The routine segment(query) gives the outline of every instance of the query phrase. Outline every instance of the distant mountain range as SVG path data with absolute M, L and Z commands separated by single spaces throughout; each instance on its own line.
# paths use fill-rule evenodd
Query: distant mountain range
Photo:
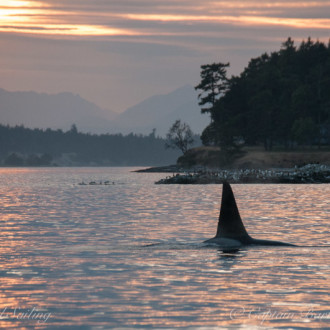
M 0 124 L 21 125 L 31 128 L 47 128 L 69 130 L 72 124 L 76 125 L 79 131 L 95 133 L 120 133 L 127 134 L 131 132 L 135 133 L 150 134 L 155 127 L 157 135 L 164 136 L 175 120 L 180 119 L 189 124 L 195 133 L 200 133 L 209 123 L 209 117 L 201 114 L 197 98 L 197 94 L 192 86 L 187 85 L 168 94 L 153 96 L 119 114 L 101 108 L 77 95 L 70 93 L 49 94 L 32 92 L 10 92 L 0 88 Z
M 10 92 L 0 88 L 0 123 L 12 125 L 23 125 L 29 128 L 47 128 L 68 130 L 73 123 L 81 130 L 85 132 L 98 132 L 105 131 L 110 124 L 110 120 L 117 114 L 103 110 L 94 104 L 80 97 L 81 96 L 70 93 L 49 94 L 32 92 Z
M 163 137 L 175 120 L 180 119 L 189 124 L 192 130 L 196 133 L 201 133 L 209 122 L 208 116 L 202 115 L 198 103 L 197 94 L 192 86 L 187 85 L 168 94 L 162 95 L 155 95 L 132 107 L 117 116 L 112 122 L 114 124 L 113 129 L 124 133 L 133 132 L 142 133 L 146 134 L 151 132 L 153 128 L 156 128 L 156 132 Z

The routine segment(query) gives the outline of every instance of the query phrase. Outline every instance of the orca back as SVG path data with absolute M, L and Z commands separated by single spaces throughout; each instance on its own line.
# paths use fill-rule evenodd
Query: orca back
M 227 238 L 236 239 L 243 243 L 250 243 L 252 239 L 248 234 L 245 228 L 239 213 L 235 198 L 230 185 L 227 181 L 223 183 L 222 198 L 219 219 L 217 231 L 215 238 Z

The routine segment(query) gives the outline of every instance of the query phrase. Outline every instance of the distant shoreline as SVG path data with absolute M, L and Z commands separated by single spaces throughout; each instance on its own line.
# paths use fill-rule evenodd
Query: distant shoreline
M 150 167 L 142 169 L 136 170 L 133 172 L 140 173 L 182 173 L 187 171 L 188 170 L 183 168 L 183 167 L 175 165 L 168 165 L 166 166 L 160 166 Z

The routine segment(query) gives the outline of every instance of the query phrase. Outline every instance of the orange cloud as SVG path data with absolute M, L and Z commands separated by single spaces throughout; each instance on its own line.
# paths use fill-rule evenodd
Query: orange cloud
M 288 18 L 275 17 L 257 16 L 225 16 L 208 15 L 210 16 L 202 15 L 180 15 L 158 14 L 120 14 L 116 16 L 131 20 L 152 21 L 175 22 L 183 21 L 198 22 L 204 22 L 227 23 L 238 25 L 253 25 L 257 26 L 262 25 L 275 25 L 292 27 L 299 28 L 305 28 L 330 29 L 330 19 Z
M 56 6 L 52 6 L 43 1 L 1 0 L 0 9 L 0 32 L 49 35 L 54 36 L 124 36 L 147 35 L 168 35 L 175 34 L 172 29 L 171 34 L 167 30 L 168 25 L 161 26 L 156 22 L 181 22 L 195 24 L 204 23 L 250 26 L 279 26 L 298 29 L 302 28 L 315 29 L 330 29 L 330 18 L 296 18 L 290 17 L 290 11 L 295 8 L 325 8 L 330 7 L 330 1 L 296 2 L 292 1 L 280 2 L 233 1 L 229 2 L 221 1 L 211 1 L 195 6 L 193 2 L 185 7 L 163 3 L 163 5 L 151 5 L 148 9 L 148 13 L 137 13 L 130 7 L 126 7 L 127 12 L 120 11 L 115 13 L 110 10 L 103 10 L 96 6 L 95 11 L 89 12 L 85 7 L 71 6 L 70 10 Z M 141 22 L 155 22 L 154 26 L 148 25 L 148 31 L 141 26 L 133 28 L 125 28 L 121 26 Z M 117 5 L 117 10 L 124 9 Z M 112 26 L 108 26 L 108 22 L 112 22 Z M 278 11 L 282 13 L 279 18 Z M 183 33 L 178 30 L 177 34 Z M 120 27 L 116 25 L 120 22 Z M 264 13 L 267 8 L 267 14 Z
M 135 32 L 128 30 L 112 28 L 99 26 L 87 25 L 75 25 L 63 24 L 59 25 L 51 24 L 42 24 L 42 26 L 34 25 L 0 26 L 0 32 L 12 32 L 28 34 L 34 34 L 68 36 L 124 36 L 133 36 L 139 34 Z
M 281 1 L 276 2 L 266 1 L 262 2 L 256 1 L 232 1 L 228 2 L 224 1 L 209 1 L 208 4 L 209 8 L 228 8 L 232 9 L 251 8 L 281 8 L 285 9 L 292 8 L 302 8 L 300 7 L 309 8 L 314 8 L 319 7 L 323 8 L 330 5 L 330 1 L 307 1 L 303 2 L 299 1 L 287 1 L 279 2 Z
M 102 36 L 106 35 L 110 36 L 121 35 L 125 35 L 129 36 L 138 34 L 134 30 L 115 28 L 100 25 L 84 24 L 72 24 L 56 22 L 57 17 L 62 17 L 64 13 L 63 12 L 54 10 L 47 6 L 42 6 L 38 3 L 33 1 L 12 1 L 2 0 L 0 7 L 0 32 L 12 32 L 28 34 L 39 34 L 58 35 L 62 36 L 66 35 L 77 36 Z M 74 13 L 67 16 L 74 16 Z M 70 21 L 69 17 L 66 18 Z M 49 22 L 56 21 L 53 23 Z
M 291 27 L 296 28 L 324 29 L 330 29 L 330 19 L 311 19 L 305 18 L 307 19 L 293 18 L 288 18 L 266 17 L 250 16 L 248 17 L 240 17 L 239 20 L 242 24 L 257 25 L 274 25 Z

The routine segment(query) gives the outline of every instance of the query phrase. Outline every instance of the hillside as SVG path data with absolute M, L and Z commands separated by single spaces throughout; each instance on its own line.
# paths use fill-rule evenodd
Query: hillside
M 128 134 L 132 132 L 139 134 L 150 134 L 155 127 L 156 134 L 164 137 L 175 120 L 180 119 L 190 125 L 194 133 L 200 134 L 209 122 L 209 117 L 201 114 L 197 98 L 197 94 L 192 86 L 187 85 L 167 94 L 152 96 L 119 114 L 101 108 L 77 95 L 70 93 L 51 94 L 31 92 L 11 92 L 0 88 L 0 123 L 6 125 L 23 125 L 29 128 L 45 128 L 68 130 L 74 123 L 80 131 L 94 133 Z
M 30 128 L 42 128 L 61 129 L 66 130 L 70 128 L 72 124 L 76 124 L 79 129 L 84 132 L 102 133 L 107 132 L 110 124 L 110 120 L 114 118 L 116 114 L 110 111 L 103 110 L 96 105 L 80 97 L 81 96 L 70 93 L 51 94 L 31 92 L 11 92 L 0 88 L 0 106 L 1 124 L 10 125 L 23 125 Z
M 228 167 L 232 168 L 249 169 L 260 169 L 283 168 L 290 168 L 303 166 L 307 164 L 319 164 L 330 165 L 330 151 L 311 150 L 297 151 L 265 151 L 260 148 L 245 148 L 240 156 L 237 157 Z M 215 147 L 200 147 L 191 149 L 183 156 L 178 159 L 178 165 L 186 167 L 199 166 L 204 166 L 214 168 L 223 167 L 219 162 L 219 148 Z
M 94 135 L 79 132 L 74 126 L 70 131 L 31 129 L 20 126 L 11 127 L 0 124 L 0 165 L 9 166 L 41 166 L 48 165 L 75 166 L 134 166 L 161 165 L 175 162 L 180 153 L 176 150 L 169 149 L 165 149 L 165 140 L 154 135 L 150 134 L 146 136 L 130 134 L 125 136 L 121 134 L 113 135 L 108 134 Z
M 167 94 L 153 96 L 130 108 L 117 116 L 112 123 L 112 132 L 116 133 L 120 132 L 125 133 L 133 132 L 138 133 L 147 134 L 151 132 L 154 127 L 158 135 L 164 136 L 175 120 L 180 119 L 189 124 L 194 133 L 200 134 L 204 128 L 209 124 L 209 117 L 201 114 L 198 104 L 197 94 L 192 86 L 187 85 Z

